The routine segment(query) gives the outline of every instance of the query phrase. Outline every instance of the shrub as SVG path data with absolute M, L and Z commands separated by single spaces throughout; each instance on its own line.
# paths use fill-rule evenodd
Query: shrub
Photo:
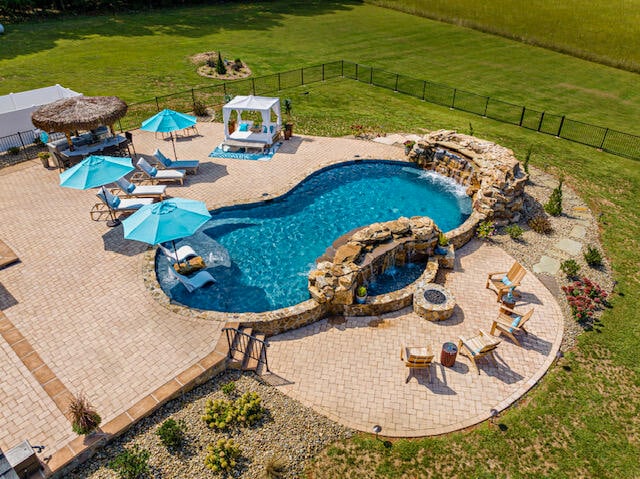
M 243 67 L 242 61 L 238 58 L 236 59 L 235 59 L 232 67 L 234 71 L 239 72 Z
M 493 221 L 482 221 L 478 226 L 476 233 L 477 237 L 483 240 L 487 239 L 495 233 L 495 227 Z
M 583 278 L 561 288 L 565 294 L 571 310 L 573 318 L 579 322 L 585 322 L 592 319 L 594 312 L 607 305 L 607 293 L 597 284 L 591 281 L 584 276 Z
M 215 67 L 216 69 L 216 73 L 220 75 L 225 75 L 227 72 L 227 70 L 221 55 L 221 53 L 219 50 L 218 55 L 218 56 Z
M 534 145 L 530 145 L 527 151 L 523 164 L 523 166 L 525 173 L 529 174 L 529 164 L 532 152 L 533 146 Z
M 164 445 L 169 448 L 176 448 L 182 445 L 184 438 L 184 433 L 185 425 L 183 421 L 178 422 L 171 418 L 164 421 L 161 426 L 157 429 L 156 434 Z
M 576 277 L 580 269 L 579 265 L 574 259 L 570 259 L 562 262 L 560 268 L 565 274 L 568 278 L 572 278 Z
M 12 155 L 16 155 L 20 152 L 20 148 L 16 146 L 15 146 L 7 149 L 8 154 Z
M 474 129 L 471 122 L 469 122 L 469 134 L 470 136 L 474 136 Z
M 446 236 L 443 232 L 440 232 L 438 236 L 438 245 L 442 247 L 444 247 L 448 246 L 449 242 L 449 241 Z
M 198 116 L 207 116 L 208 113 L 207 108 L 205 103 L 201 101 L 195 101 L 193 105 L 193 110 L 195 115 Z
M 588 246 L 586 251 L 583 255 L 586 262 L 589 266 L 594 267 L 598 267 L 602 265 L 602 256 L 599 250 L 592 246 Z
M 205 408 L 205 414 L 201 417 L 210 428 L 222 431 L 226 430 L 234 421 L 235 417 L 235 412 L 232 403 L 227 400 L 218 399 L 214 400 L 207 400 Z
M 367 288 L 364 286 L 359 286 L 356 290 L 356 296 L 362 298 L 367 296 Z
M 84 394 L 81 393 L 71 398 L 67 411 L 71 417 L 72 429 L 77 435 L 87 435 L 94 431 L 101 424 L 101 417 L 93 408 Z
M 216 68 L 216 60 L 212 57 L 214 56 L 209 56 L 207 59 L 206 63 L 208 67 L 212 68 Z
M 544 210 L 549 214 L 553 216 L 560 216 L 562 213 L 562 192 L 563 178 L 561 177 L 558 185 L 552 192 L 548 202 L 544 206 Z
M 276 479 L 284 477 L 286 470 L 286 462 L 284 458 L 277 456 L 272 456 L 265 462 L 265 477 L 268 479 Z
M 208 452 L 205 458 L 205 466 L 214 472 L 230 472 L 237 464 L 237 459 L 241 456 L 241 452 L 240 448 L 233 439 L 222 438 L 215 443 L 210 444 L 206 447 Z
M 205 407 L 205 414 L 201 417 L 207 424 L 211 428 L 221 431 L 225 430 L 235 423 L 251 426 L 260 420 L 264 414 L 264 409 L 261 404 L 261 399 L 257 393 L 253 392 L 246 392 L 244 395 L 232 402 L 228 400 L 217 399 L 217 400 L 208 400 Z
M 130 449 L 126 449 L 121 453 L 110 463 L 108 467 L 116 472 L 121 479 L 137 479 L 149 473 L 149 468 L 148 461 L 151 453 L 145 449 L 141 449 L 136 445 Z
M 261 399 L 257 393 L 253 392 L 247 392 L 235 401 L 234 405 L 236 412 L 236 420 L 241 424 L 251 426 L 258 422 L 264 416 L 264 409 L 261 403 Z
M 547 216 L 543 214 L 541 214 L 534 217 L 529 220 L 528 225 L 532 230 L 540 234 L 550 234 L 553 230 L 550 222 Z
M 234 381 L 229 381 L 229 382 L 222 385 L 221 389 L 224 394 L 228 396 L 229 396 L 233 395 L 236 389 L 236 385 Z
M 513 224 L 515 225 L 510 225 L 505 228 L 506 233 L 513 239 L 515 240 L 519 239 L 522 235 L 523 233 L 523 229 L 518 225 Z

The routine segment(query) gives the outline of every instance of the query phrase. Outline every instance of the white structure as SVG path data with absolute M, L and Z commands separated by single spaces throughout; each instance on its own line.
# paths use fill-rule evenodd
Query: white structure
M 0 96 L 0 138 L 18 133 L 28 132 L 28 137 L 24 139 L 31 142 L 35 135 L 33 132 L 35 128 L 31 121 L 31 116 L 32 112 L 41 106 L 62 99 L 80 95 L 81 94 L 59 85 Z
M 282 123 L 280 102 L 279 98 L 255 96 L 252 95 L 248 96 L 237 96 L 223 107 L 223 114 L 225 137 L 225 144 L 231 144 L 234 140 L 238 145 L 241 143 L 255 143 L 270 146 L 279 135 L 282 127 Z M 261 113 L 262 119 L 262 123 L 258 129 L 253 121 L 248 121 L 242 120 L 242 113 L 248 111 L 257 111 Z M 236 130 L 229 134 L 229 123 L 233 110 L 237 113 L 238 124 Z M 272 112 L 275 116 L 276 120 L 272 122 Z

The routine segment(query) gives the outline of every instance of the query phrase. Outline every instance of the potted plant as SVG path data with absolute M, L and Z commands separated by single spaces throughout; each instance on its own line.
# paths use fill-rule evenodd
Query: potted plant
M 435 249 L 435 254 L 442 255 L 446 255 L 448 251 L 448 246 L 449 242 L 445 234 L 441 232 L 440 231 L 438 238 L 438 243 Z
M 367 296 L 367 289 L 365 286 L 361 285 L 356 290 L 356 294 L 355 298 L 357 303 L 359 304 L 363 304 L 366 302 Z
M 403 143 L 404 145 L 405 151 L 405 155 L 409 155 L 412 149 L 415 144 L 415 141 L 411 140 L 408 140 Z
M 48 168 L 49 168 L 49 163 L 50 153 L 46 152 L 39 152 L 37 156 L 39 157 L 42 163 L 43 167 Z
M 284 112 L 287 116 L 287 121 L 284 126 L 284 139 L 289 140 L 292 135 L 293 125 L 291 120 L 292 106 L 292 99 L 286 98 L 283 103 Z
M 84 394 L 79 394 L 72 398 L 68 407 L 68 413 L 71 418 L 73 432 L 79 435 L 90 435 L 96 431 L 101 422 L 101 417 L 93 408 Z

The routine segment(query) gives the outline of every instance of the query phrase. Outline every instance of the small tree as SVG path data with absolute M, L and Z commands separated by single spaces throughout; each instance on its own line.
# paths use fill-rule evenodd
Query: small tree
M 283 103 L 283 108 L 285 113 L 287 117 L 287 122 L 290 123 L 291 121 L 292 105 L 292 101 L 290 98 L 286 98 Z
M 524 169 L 525 173 L 529 174 L 529 164 L 532 152 L 533 146 L 534 145 L 529 145 L 523 164 Z
M 544 206 L 544 210 L 549 214 L 553 216 L 560 216 L 562 213 L 562 193 L 563 177 L 560 177 L 558 186 L 553 190 L 550 197 L 548 202 Z
M 227 72 L 227 70 L 221 55 L 221 51 L 218 51 L 218 56 L 216 64 L 216 73 L 220 75 L 225 75 Z

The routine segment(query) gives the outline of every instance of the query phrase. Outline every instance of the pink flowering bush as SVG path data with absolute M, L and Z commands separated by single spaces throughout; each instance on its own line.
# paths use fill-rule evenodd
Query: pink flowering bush
M 562 287 L 572 312 L 572 316 L 579 322 L 585 322 L 592 319 L 595 312 L 607 305 L 607 293 L 596 283 L 585 277 L 582 278 Z

